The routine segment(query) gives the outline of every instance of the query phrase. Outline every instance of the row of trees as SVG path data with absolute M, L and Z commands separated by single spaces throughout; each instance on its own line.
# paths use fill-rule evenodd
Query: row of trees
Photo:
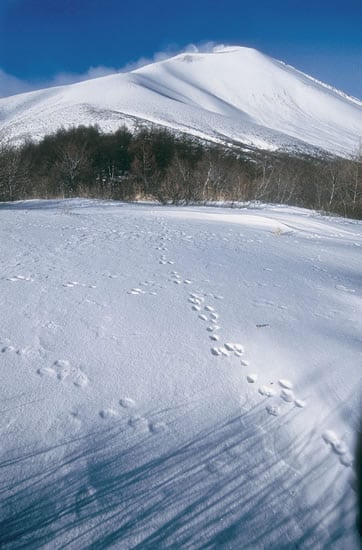
M 18 148 L 0 141 L 0 201 L 9 201 L 21 199 L 83 196 L 127 200 L 142 198 L 152 198 L 163 202 L 182 203 L 219 200 L 244 201 L 256 200 L 298 205 L 355 217 L 362 217 L 362 155 L 358 155 L 353 159 L 326 158 L 265 152 L 248 152 L 236 147 L 232 149 L 209 144 L 184 136 L 177 136 L 163 129 L 141 128 L 133 134 L 124 127 L 112 134 L 104 134 L 96 126 L 62 129 L 38 143 L 27 143 Z

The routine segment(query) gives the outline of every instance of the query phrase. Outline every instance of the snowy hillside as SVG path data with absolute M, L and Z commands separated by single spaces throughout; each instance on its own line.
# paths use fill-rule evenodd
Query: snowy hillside
M 322 217 L 310 211 L 287 207 L 211 208 L 178 208 L 78 200 L 62 201 L 33 201 L 0 205 L 0 289 L 2 301 L 0 324 L 1 486 L 0 548 L 131 548 L 326 549 L 358 549 L 354 528 L 355 503 L 353 461 L 354 438 L 359 416 L 361 349 L 361 263 L 362 225 L 358 221 Z
M 98 123 L 104 130 L 111 131 L 125 123 L 130 126 L 140 122 L 153 123 L 207 139 L 225 142 L 236 141 L 253 147 L 269 149 L 308 150 L 321 148 L 330 152 L 348 156 L 358 150 L 362 137 L 362 102 L 346 95 L 300 72 L 253 49 L 241 47 L 218 48 L 212 53 L 186 53 L 127 73 L 117 74 L 71 85 L 43 90 L 0 99 L 0 131 L 12 139 L 21 140 L 30 137 L 37 139 L 63 126 Z

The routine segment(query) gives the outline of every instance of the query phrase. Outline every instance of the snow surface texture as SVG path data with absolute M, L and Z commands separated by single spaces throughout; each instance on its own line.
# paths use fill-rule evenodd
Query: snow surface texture
M 358 424 L 361 356 L 361 265 L 362 225 L 358 221 L 323 217 L 303 209 L 270 206 L 238 209 L 186 207 L 182 208 L 77 200 L 61 201 L 32 201 L 0 205 L 1 305 L 0 331 L 1 469 L 0 548 L 130 548 L 355 549 L 354 436 Z
M 0 99 L 0 129 L 7 138 L 20 141 L 29 137 L 38 139 L 63 126 L 96 123 L 106 131 L 113 131 L 123 124 L 132 127 L 141 121 L 152 123 L 218 142 L 239 142 L 255 148 L 310 151 L 313 147 L 346 156 L 356 153 L 362 141 L 362 102 L 316 80 L 294 68 L 250 48 L 218 48 L 212 53 L 186 53 L 127 73 L 117 74 L 71 85 L 57 87 Z

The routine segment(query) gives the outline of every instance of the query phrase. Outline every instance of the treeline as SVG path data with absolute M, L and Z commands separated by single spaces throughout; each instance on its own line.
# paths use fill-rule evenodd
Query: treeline
M 95 126 L 87 127 L 82 126 L 66 130 L 62 129 L 37 143 L 30 142 L 16 148 L 0 140 L 0 201 L 9 201 L 32 198 L 50 198 L 82 196 L 122 200 L 155 199 L 163 203 L 171 202 L 175 204 L 224 200 L 231 201 L 261 201 L 296 205 L 354 217 L 362 217 L 362 155 L 350 160 L 334 158 L 317 158 L 305 155 L 293 156 L 289 154 L 249 151 L 236 146 L 232 149 L 206 143 L 189 137 L 175 135 L 166 130 L 154 128 L 142 128 L 132 133 L 124 127 L 112 134 L 104 134 Z

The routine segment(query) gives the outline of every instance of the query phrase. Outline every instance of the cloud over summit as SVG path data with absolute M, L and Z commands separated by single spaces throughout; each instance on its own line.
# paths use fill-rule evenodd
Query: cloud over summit
M 104 65 L 93 67 L 82 73 L 77 73 L 64 71 L 57 73 L 50 79 L 38 80 L 24 80 L 8 73 L 0 68 L 0 98 L 31 91 L 50 87 L 66 85 L 74 83 L 97 78 L 120 72 L 128 72 L 142 67 L 151 63 L 159 62 L 181 53 L 210 53 L 216 51 L 224 46 L 211 41 L 196 44 L 189 44 L 182 48 L 174 46 L 169 46 L 163 51 L 156 52 L 152 57 L 142 57 L 121 67 L 108 67 Z

